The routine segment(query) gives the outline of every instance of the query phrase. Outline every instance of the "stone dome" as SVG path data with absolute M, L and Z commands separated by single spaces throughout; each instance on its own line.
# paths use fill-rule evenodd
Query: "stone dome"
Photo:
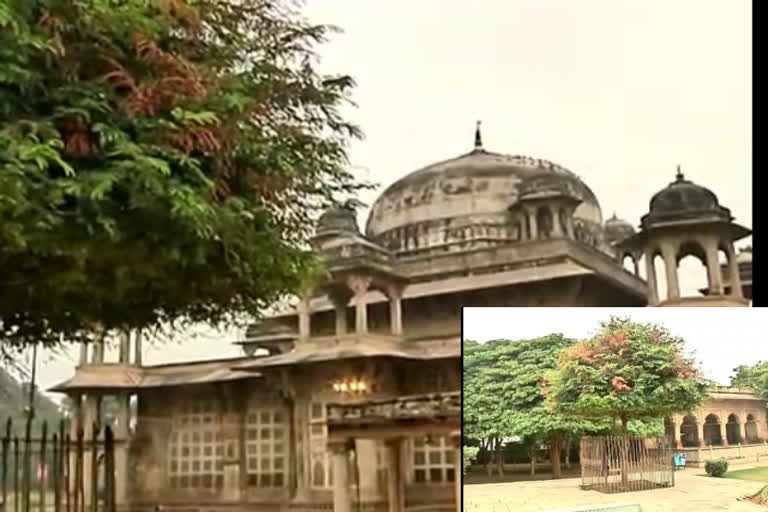
M 317 225 L 317 232 L 338 232 L 359 233 L 359 227 L 357 222 L 356 213 L 353 208 L 345 206 L 337 206 L 328 209 L 319 217 Z
M 549 161 L 522 156 L 512 156 L 483 150 L 478 133 L 474 150 L 461 156 L 430 165 L 411 173 L 389 186 L 373 204 L 366 226 L 366 235 L 377 243 L 398 253 L 431 250 L 467 250 L 516 240 L 518 235 L 511 221 L 509 209 L 519 198 L 521 182 L 537 176 L 552 177 L 582 201 L 574 213 L 574 222 L 586 224 L 587 229 L 602 230 L 602 218 L 599 204 L 593 192 L 574 173 Z
M 616 244 L 634 235 L 635 231 L 634 227 L 628 222 L 622 219 L 618 218 L 615 212 L 606 222 L 604 228 L 604 233 L 606 241 L 612 244 Z
M 710 190 L 685 179 L 678 165 L 676 180 L 650 198 L 649 213 L 644 216 L 641 221 L 644 228 L 659 223 L 694 220 L 711 218 L 728 222 L 732 220 L 729 209 L 720 206 L 716 195 Z

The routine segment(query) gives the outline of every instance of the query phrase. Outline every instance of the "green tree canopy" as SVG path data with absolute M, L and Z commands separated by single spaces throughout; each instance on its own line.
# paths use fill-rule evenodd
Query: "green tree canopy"
M 238 0 L 7 0 L 0 2 L 0 269 L 0 338 L 12 343 L 59 342 L 62 336 L 72 339 L 98 325 L 105 329 L 151 326 L 178 319 L 215 324 L 254 312 L 299 285 L 315 264 L 306 247 L 316 210 L 350 197 L 362 186 L 346 169 L 346 144 L 360 132 L 338 113 L 354 83 L 348 76 L 322 76 L 316 71 L 313 48 L 325 39 L 330 27 L 309 24 L 282 1 Z
M 559 476 L 560 441 L 565 437 L 610 430 L 612 419 L 585 418 L 557 413 L 546 405 L 547 384 L 544 375 L 555 368 L 558 355 L 574 342 L 559 333 L 528 340 L 497 340 L 482 344 L 467 341 L 464 346 L 464 410 L 465 432 L 468 437 L 521 437 L 534 442 L 549 442 L 555 477 Z
M 734 374 L 731 378 L 731 386 L 735 387 L 752 389 L 757 395 L 764 399 L 768 400 L 768 361 L 761 361 L 753 365 L 741 365 L 734 369 Z
M 648 323 L 638 323 L 622 318 L 613 318 L 604 323 L 596 336 L 577 343 L 561 353 L 557 369 L 549 374 L 549 398 L 557 410 L 565 414 L 587 417 L 613 417 L 621 420 L 625 430 L 630 419 L 659 418 L 672 413 L 693 410 L 706 398 L 710 383 L 703 377 L 691 358 L 684 355 L 684 341 L 663 327 Z

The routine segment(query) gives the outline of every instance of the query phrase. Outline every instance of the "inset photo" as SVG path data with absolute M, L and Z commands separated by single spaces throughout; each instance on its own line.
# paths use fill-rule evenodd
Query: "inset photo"
M 755 504 L 768 505 L 768 348 L 761 309 L 748 308 L 463 308 L 463 506 L 466 511 L 509 510 L 524 512 L 591 510 L 631 511 L 760 510 Z

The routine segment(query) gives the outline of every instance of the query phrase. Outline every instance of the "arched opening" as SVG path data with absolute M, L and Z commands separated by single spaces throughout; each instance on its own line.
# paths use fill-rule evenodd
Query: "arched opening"
M 628 272 L 635 274 L 635 260 L 633 256 L 629 253 L 625 253 L 622 257 L 621 261 L 622 263 L 622 267 Z
M 722 444 L 722 439 L 720 425 L 720 421 L 717 415 L 713 414 L 709 414 L 705 419 L 703 427 L 704 444 L 708 446 L 711 445 L 717 446 Z
M 747 443 L 755 443 L 759 442 L 759 440 L 757 424 L 753 415 L 748 413 L 747 420 L 745 424 L 745 434 Z
M 553 220 L 551 212 L 549 208 L 545 206 L 537 208 L 536 217 L 537 229 L 539 234 L 539 238 L 543 239 L 552 237 L 553 227 Z
M 666 269 L 663 256 L 658 252 L 653 255 L 653 265 L 656 277 L 656 286 L 657 296 L 660 301 L 669 299 L 668 292 Z
M 707 270 L 705 253 L 701 245 L 696 242 L 685 242 L 680 248 L 677 255 L 679 284 L 681 296 L 695 296 L 700 295 L 700 290 L 709 288 L 709 283 Z
M 698 429 L 696 417 L 692 415 L 688 415 L 684 417 L 680 427 L 681 444 L 685 447 L 696 447 L 700 445 L 700 442 L 698 436 Z
M 734 414 L 730 414 L 727 419 L 726 430 L 726 436 L 728 444 L 737 444 L 742 442 L 741 435 L 741 428 L 738 417 Z

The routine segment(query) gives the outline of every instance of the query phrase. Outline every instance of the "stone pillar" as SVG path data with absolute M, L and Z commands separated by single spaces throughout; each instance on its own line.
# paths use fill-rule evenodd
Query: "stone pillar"
M 454 450 L 454 486 L 455 504 L 456 512 L 462 512 L 462 462 L 461 436 L 454 436 L 452 439 Z
M 675 247 L 669 244 L 664 244 L 662 247 L 662 256 L 664 261 L 667 284 L 667 298 L 671 300 L 680 299 L 680 290 L 679 286 L 676 253 Z
M 531 240 L 538 240 L 538 229 L 537 224 L 536 213 L 535 209 L 526 209 L 528 216 L 530 227 L 530 234 Z
M 329 450 L 332 455 L 333 473 L 333 508 L 334 512 L 352 512 L 352 505 L 349 476 L 349 465 L 348 450 L 346 444 L 342 443 L 334 443 L 328 445 Z
M 368 332 L 366 294 L 370 286 L 371 278 L 366 276 L 353 276 L 348 279 L 348 286 L 353 292 L 353 302 L 355 306 L 355 330 L 357 334 L 364 334 Z
M 745 419 L 743 425 L 743 437 L 745 444 L 749 444 L 751 440 L 750 439 L 749 440 L 747 427 L 748 423 L 745 415 Z
M 399 336 L 403 334 L 402 315 L 402 288 L 392 285 L 389 290 L 390 326 L 392 335 Z
M 103 334 L 99 333 L 94 337 L 92 353 L 92 364 L 102 364 L 104 360 L 104 340 L 102 335 Z
M 647 249 L 644 253 L 646 267 L 646 271 L 649 300 L 649 305 L 654 305 L 658 303 L 658 296 L 656 284 L 656 274 L 653 262 L 653 251 Z
M 401 459 L 401 452 L 402 440 L 398 438 L 387 441 L 388 466 L 387 481 L 388 512 L 405 512 L 405 478 L 400 461 Z
M 737 258 L 733 244 L 730 243 L 726 245 L 727 250 L 729 274 L 729 280 L 731 287 L 731 291 L 730 295 L 736 298 L 743 298 L 743 292 L 740 280 Z
M 137 367 L 142 365 L 142 353 L 143 333 L 143 329 L 137 329 L 135 333 L 134 340 L 134 363 Z
M 130 342 L 131 338 L 130 334 L 130 330 L 126 329 L 120 333 L 119 358 L 119 362 L 122 364 L 130 364 Z
M 640 275 L 639 258 L 635 257 L 635 255 L 632 256 L 633 260 L 634 274 L 639 277 Z
M 520 230 L 519 231 L 519 241 L 523 242 L 527 241 L 528 237 L 527 228 L 527 216 L 524 211 L 522 214 L 518 214 Z
M 681 435 L 681 426 L 682 426 L 680 417 L 674 416 L 672 420 L 674 427 L 674 440 L 676 448 L 682 448 Z
M 335 332 L 337 336 L 341 336 L 347 333 L 347 308 L 351 295 L 350 293 L 344 293 L 340 291 L 332 291 L 328 296 L 334 306 L 335 314 Z
M 699 446 L 705 446 L 704 431 L 703 429 L 704 425 L 703 420 L 702 422 L 700 418 L 697 418 L 697 434 L 698 438 Z
M 359 470 L 359 482 L 361 498 L 375 499 L 379 497 L 378 481 L 377 474 L 378 470 L 377 461 L 377 445 L 375 440 L 369 439 L 357 439 L 355 442 L 355 447 L 357 454 L 357 463 Z
M 565 231 L 568 235 L 571 240 L 576 240 L 576 235 L 575 231 L 573 228 L 573 212 L 567 213 L 566 211 L 565 218 Z
M 719 263 L 717 245 L 713 242 L 711 242 L 706 245 L 706 262 L 708 271 L 709 283 L 709 291 L 711 295 L 723 295 L 723 288 L 722 275 Z
M 723 421 L 723 419 L 721 415 L 720 424 L 720 430 L 722 442 L 722 446 L 728 446 L 727 433 L 727 421 Z
M 310 299 L 308 295 L 301 297 L 297 305 L 297 309 L 299 326 L 299 339 L 302 341 L 307 341 L 310 336 L 310 322 L 311 318 L 310 303 Z
M 553 222 L 552 229 L 552 237 L 563 237 L 563 231 L 557 211 L 556 207 L 552 205 L 549 205 L 549 209 L 552 217 Z
M 79 366 L 84 366 L 88 364 L 88 343 L 86 342 L 81 342 L 80 345 L 80 349 Z

